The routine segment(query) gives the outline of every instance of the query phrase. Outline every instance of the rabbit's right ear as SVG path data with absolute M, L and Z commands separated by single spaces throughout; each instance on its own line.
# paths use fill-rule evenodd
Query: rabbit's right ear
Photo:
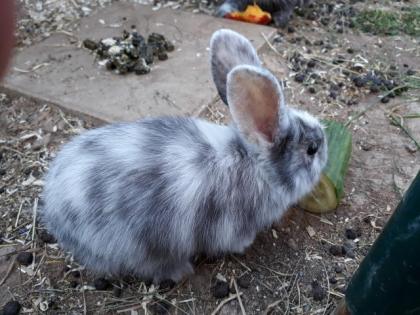
M 228 106 L 226 91 L 227 75 L 233 68 L 239 65 L 250 65 L 258 67 L 261 67 L 261 62 L 252 44 L 243 36 L 231 30 L 226 29 L 222 29 L 215 32 L 212 37 L 210 42 L 211 60 L 211 68 L 213 79 L 219 94 L 224 103 Z

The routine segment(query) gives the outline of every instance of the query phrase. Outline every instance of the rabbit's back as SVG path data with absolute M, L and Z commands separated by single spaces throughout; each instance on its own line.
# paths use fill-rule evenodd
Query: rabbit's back
M 225 246 L 211 239 L 223 229 L 226 239 L 230 240 L 229 233 L 233 233 L 231 222 L 223 219 L 222 208 L 213 209 L 215 200 L 224 199 L 216 194 L 216 185 L 225 183 L 227 189 L 236 183 L 229 183 L 218 170 L 221 159 L 224 167 L 237 167 L 236 156 L 224 150 L 232 150 L 232 145 L 237 141 L 234 133 L 230 128 L 188 118 L 155 118 L 132 123 L 111 125 L 87 132 L 65 145 L 53 163 L 47 176 L 44 194 L 45 204 L 43 218 L 48 228 L 57 238 L 64 248 L 71 251 L 83 263 L 96 270 L 118 274 L 137 271 L 140 262 L 144 270 L 138 273 L 156 275 L 156 265 L 162 264 L 163 269 L 168 261 L 182 260 L 200 250 L 206 251 L 209 246 Z M 226 221 L 225 227 L 213 223 L 218 220 Z M 207 179 L 213 175 L 212 180 Z

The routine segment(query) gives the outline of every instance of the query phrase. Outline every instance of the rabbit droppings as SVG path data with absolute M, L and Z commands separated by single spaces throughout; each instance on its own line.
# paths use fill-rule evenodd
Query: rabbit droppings
M 233 120 L 231 126 L 220 126 L 200 119 L 181 117 L 162 117 L 141 119 L 136 122 L 112 124 L 83 133 L 64 145 L 53 162 L 47 175 L 43 199 L 42 220 L 64 249 L 70 251 L 79 262 L 94 271 L 115 276 L 129 274 L 151 279 L 156 283 L 166 280 L 178 281 L 194 271 L 189 260 L 196 254 L 219 255 L 225 253 L 242 253 L 253 241 L 257 233 L 279 219 L 289 206 L 295 203 L 312 189 L 319 179 L 327 158 L 327 144 L 321 124 L 310 114 L 287 107 L 278 81 L 269 71 L 263 68 L 254 48 L 246 38 L 230 30 L 219 30 L 213 34 L 211 41 L 211 65 L 214 82 L 223 101 L 228 104 Z

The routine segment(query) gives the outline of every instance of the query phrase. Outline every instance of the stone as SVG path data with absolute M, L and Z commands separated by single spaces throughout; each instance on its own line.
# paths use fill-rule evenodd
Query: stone
M 212 289 L 213 296 L 218 299 L 221 299 L 227 297 L 229 293 L 229 286 L 227 282 L 219 280 L 218 279 Z
M 241 288 L 248 289 L 250 287 L 251 281 L 251 276 L 249 274 L 245 274 L 241 276 L 241 277 L 237 279 L 237 283 Z
M 20 252 L 17 256 L 17 258 L 16 259 L 19 264 L 26 266 L 30 265 L 33 261 L 33 254 L 29 252 Z
M 108 289 L 111 285 L 111 283 L 106 279 L 102 278 L 98 278 L 94 280 L 94 285 L 96 290 L 99 290 L 104 291 Z
M 18 315 L 21 309 L 21 305 L 19 302 L 15 301 L 10 301 L 8 302 L 7 302 L 5 306 L 4 306 L 1 314 L 6 315 Z

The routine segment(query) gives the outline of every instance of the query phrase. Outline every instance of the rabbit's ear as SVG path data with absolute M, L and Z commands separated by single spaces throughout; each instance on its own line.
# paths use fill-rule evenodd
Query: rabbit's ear
M 242 65 L 236 67 L 228 74 L 227 85 L 227 97 L 233 119 L 241 133 L 250 141 L 259 144 L 268 144 L 272 143 L 279 128 L 280 118 L 281 112 L 284 111 L 284 97 L 280 86 L 276 78 L 267 70 L 252 66 Z
M 225 29 L 221 29 L 213 34 L 210 44 L 211 60 L 211 68 L 213 79 L 219 94 L 224 103 L 228 105 L 226 94 L 226 89 L 227 75 L 235 66 L 242 65 L 252 65 L 257 67 L 261 67 L 261 62 L 258 57 L 254 48 L 250 42 L 243 36 L 231 30 Z

